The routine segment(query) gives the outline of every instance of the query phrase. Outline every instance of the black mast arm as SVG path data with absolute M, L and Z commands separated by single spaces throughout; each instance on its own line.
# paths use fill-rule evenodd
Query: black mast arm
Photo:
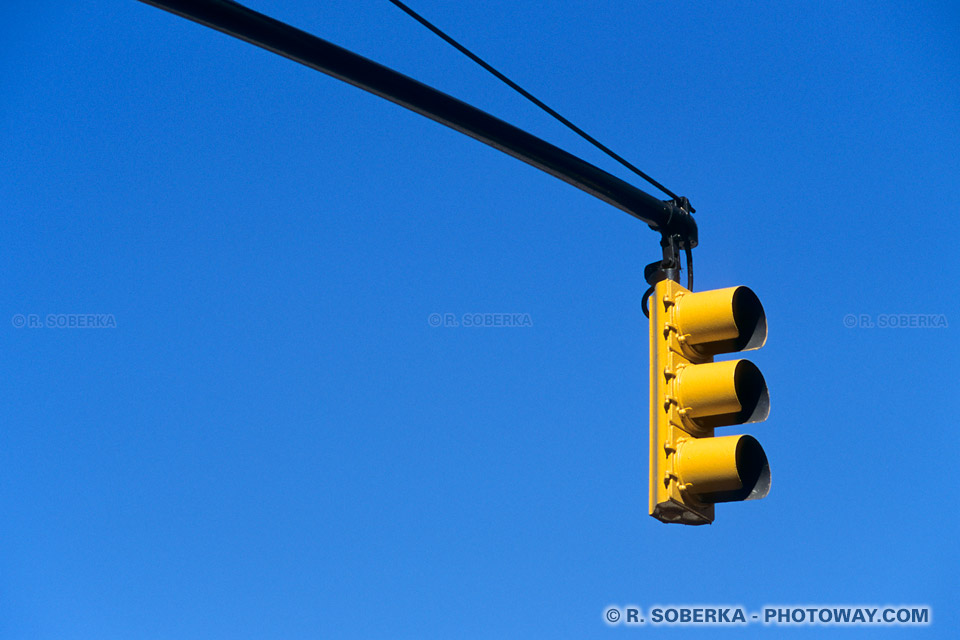
M 660 200 L 581 159 L 535 136 L 466 103 L 386 67 L 319 38 L 229 0 L 140 0 L 152 5 L 268 50 L 384 98 L 476 139 L 544 171 L 634 216 L 662 234 L 681 237 L 683 243 L 695 248 L 697 244 L 697 227 L 686 203 Z

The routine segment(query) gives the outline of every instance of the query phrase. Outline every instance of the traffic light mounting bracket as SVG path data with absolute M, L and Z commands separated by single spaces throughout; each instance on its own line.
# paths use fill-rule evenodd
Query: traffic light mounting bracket
M 644 277 L 649 285 L 655 286 L 657 282 L 666 279 L 678 282 L 681 269 L 680 258 L 680 247 L 683 243 L 680 236 L 663 234 L 661 238 L 661 244 L 663 255 L 661 260 L 647 265 L 644 270 Z

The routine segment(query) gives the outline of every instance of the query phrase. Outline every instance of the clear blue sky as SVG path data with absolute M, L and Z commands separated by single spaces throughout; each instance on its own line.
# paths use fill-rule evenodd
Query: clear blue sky
M 772 415 L 749 429 L 765 446 L 774 474 L 766 500 L 721 506 L 712 527 L 666 526 L 647 516 L 647 326 L 640 307 L 643 265 L 658 257 L 657 237 L 640 222 L 512 158 L 336 80 L 138 2 L 38 2 L 9 5 L 0 28 L 0 214 L 0 348 L 4 369 L 0 398 L 0 638 L 452 638 L 662 636 L 950 637 L 958 626 L 957 398 L 960 159 L 960 10 L 954 2 L 681 2 L 412 2 L 416 8 L 540 97 L 695 204 L 698 210 L 697 289 L 748 284 L 767 307 L 768 345 L 752 355 L 771 387 Z M 250 6 L 401 70 L 616 171 L 612 164 L 383 0 L 321 2 L 250 1 Z M 608 629 L 601 617 L 607 604 L 929 604 L 935 623 L 927 629 Z M 533 326 L 510 328 L 431 327 L 431 313 L 528 313 Z M 15 315 L 112 314 L 115 329 L 16 328 Z M 949 326 L 936 329 L 847 328 L 844 316 L 942 314 Z

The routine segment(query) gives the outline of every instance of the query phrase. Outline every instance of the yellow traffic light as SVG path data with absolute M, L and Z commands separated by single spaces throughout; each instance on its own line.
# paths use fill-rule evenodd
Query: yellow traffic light
M 716 427 L 763 421 L 769 413 L 769 397 L 763 376 L 754 364 L 744 359 L 714 362 L 715 355 L 759 348 L 766 342 L 766 316 L 757 296 L 745 286 L 693 293 L 671 280 L 658 281 L 650 300 L 650 514 L 663 522 L 695 525 L 712 523 L 715 503 L 763 498 L 770 489 L 770 472 L 765 453 L 756 439 L 747 435 L 713 436 Z

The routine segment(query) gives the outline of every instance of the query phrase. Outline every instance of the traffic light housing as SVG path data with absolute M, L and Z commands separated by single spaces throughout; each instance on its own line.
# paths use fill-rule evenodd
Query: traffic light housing
M 650 300 L 650 515 L 664 522 L 694 525 L 713 523 L 715 503 L 757 499 L 767 496 L 770 485 L 770 470 L 764 451 L 756 439 L 748 435 L 714 436 L 715 428 L 761 421 L 769 414 L 769 397 L 764 379 L 757 366 L 745 359 L 714 362 L 716 355 L 760 348 L 766 340 L 766 318 L 758 297 L 748 288 L 743 286 L 693 293 L 670 279 L 657 282 Z

